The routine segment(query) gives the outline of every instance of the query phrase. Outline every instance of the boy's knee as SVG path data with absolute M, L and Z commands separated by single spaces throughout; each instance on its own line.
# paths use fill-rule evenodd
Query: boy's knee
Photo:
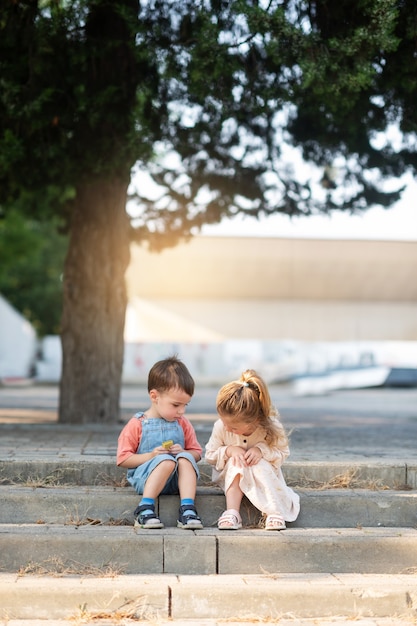
M 176 463 L 175 459 L 169 460 L 171 459 L 164 459 L 157 465 L 155 469 L 159 468 L 159 471 L 171 473 L 174 469 L 176 465 Z
M 160 465 L 162 465 L 166 467 L 169 465 L 171 466 L 175 466 L 176 462 L 174 458 L 170 459 L 165 459 L 160 462 Z
M 182 456 L 177 459 L 178 466 L 189 467 L 191 467 L 194 471 L 194 467 L 193 460 L 184 456 Z
M 177 467 L 180 474 L 185 475 L 183 474 L 189 475 L 193 474 L 197 476 L 198 478 L 198 470 L 196 470 L 195 465 L 193 462 L 193 460 L 186 457 L 181 457 L 177 459 L 178 466 Z

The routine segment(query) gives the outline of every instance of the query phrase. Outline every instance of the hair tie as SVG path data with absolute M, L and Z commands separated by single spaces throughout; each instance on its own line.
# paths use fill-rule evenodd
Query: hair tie
M 245 387 L 249 387 L 249 383 L 245 381 L 241 381 L 241 384 Z

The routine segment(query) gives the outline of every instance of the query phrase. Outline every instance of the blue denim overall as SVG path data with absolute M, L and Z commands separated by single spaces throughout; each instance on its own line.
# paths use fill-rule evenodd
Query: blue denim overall
M 162 418 L 146 418 L 141 411 L 133 416 L 142 421 L 142 434 L 137 451 L 138 454 L 150 452 L 156 447 L 160 446 L 165 440 L 173 440 L 174 444 L 179 444 L 184 448 L 184 432 L 177 420 L 170 422 Z M 199 472 L 197 464 L 193 456 L 188 452 L 184 451 L 179 453 L 174 457 L 168 453 L 159 455 L 133 469 L 129 469 L 127 473 L 127 480 L 135 489 L 138 494 L 143 494 L 145 484 L 149 476 L 158 464 L 165 460 L 176 461 L 173 471 L 161 493 L 162 494 L 178 494 L 178 458 L 187 458 L 193 466 L 198 480 L 199 476 Z

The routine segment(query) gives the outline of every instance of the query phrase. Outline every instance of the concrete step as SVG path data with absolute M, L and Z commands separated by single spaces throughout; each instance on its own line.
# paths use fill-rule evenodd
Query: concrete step
M 182 618 L 178 620 L 169 618 L 165 619 L 155 618 L 141 620 L 126 618 L 121 621 L 116 612 L 116 617 L 99 618 L 99 622 L 94 618 L 82 618 L 82 626 L 97 626 L 97 622 L 102 626 L 126 626 L 130 624 L 137 626 L 226 626 L 247 626 L 259 626 L 260 623 L 264 624 L 284 626 L 408 626 L 415 626 L 415 619 L 401 616 L 387 617 L 361 617 L 357 616 L 351 617 L 347 616 L 329 617 L 293 617 L 274 619 L 264 619 L 260 620 L 256 617 L 242 621 L 233 619 L 192 619 Z M 68 620 L 56 619 L 37 620 L 29 618 L 29 620 L 21 619 L 8 619 L 4 626 L 68 626 Z
M 76 486 L 46 488 L 17 485 L 2 485 L 0 489 L 0 523 L 7 524 L 17 523 L 60 524 L 79 526 L 90 524 L 118 525 L 122 524 L 133 525 L 133 513 L 140 499 L 131 487 L 110 487 Z M 298 519 L 287 526 L 295 528 L 415 527 L 417 527 L 417 493 L 413 491 L 396 491 L 392 490 L 374 491 L 362 489 L 331 489 L 325 490 L 299 489 L 301 509 Z M 224 495 L 218 487 L 199 486 L 197 490 L 196 505 L 205 527 L 214 527 L 226 505 Z M 158 500 L 158 509 L 161 519 L 167 527 L 176 527 L 179 502 L 178 496 L 161 496 Z M 260 512 L 245 498 L 241 510 L 244 526 L 258 527 L 261 520 Z
M 212 528 L 195 531 L 168 528 L 161 530 L 145 530 L 128 526 L 105 526 L 89 525 L 81 526 L 54 524 L 1 524 L 0 529 L 1 566 L 3 571 L 18 573 L 50 573 L 54 575 L 61 573 L 87 574 L 102 572 L 104 576 L 115 574 L 172 574 L 181 575 L 286 573 L 348 573 L 401 574 L 416 571 L 417 555 L 417 530 L 412 528 L 310 529 L 293 528 L 282 532 L 270 532 L 260 529 L 243 529 L 239 531 L 222 531 Z
M 0 574 L 0 591 L 3 613 L 14 620 L 28 620 L 28 624 L 35 626 L 35 620 L 48 620 L 42 626 L 51 626 L 51 620 L 65 620 L 69 623 L 120 624 L 131 623 L 164 626 L 168 623 L 184 626 L 217 626 L 221 623 L 236 626 L 264 623 L 286 625 L 309 624 L 303 621 L 309 619 L 311 625 L 341 624 L 354 623 L 360 626 L 391 626 L 415 622 L 415 605 L 417 594 L 416 576 L 398 575 L 394 576 L 386 575 L 319 574 L 306 576 L 302 574 L 241 576 L 228 575 L 212 576 L 153 576 L 81 577 L 41 578 Z M 9 626 L 14 622 L 7 620 Z
M 321 488 L 327 486 L 375 487 L 380 488 L 386 487 L 395 489 L 407 487 L 417 490 L 417 462 L 413 464 L 401 460 L 393 461 L 369 462 L 363 459 L 351 461 L 289 461 L 282 467 L 287 483 L 292 486 Z M 16 458 L 0 460 L 0 482 L 4 484 L 18 483 L 52 485 L 75 484 L 80 485 L 125 485 L 126 470 L 116 466 L 114 457 L 97 450 L 96 454 L 80 455 L 77 459 L 53 455 L 49 458 L 43 456 L 39 458 Z M 211 483 L 211 468 L 203 459 L 199 464 L 201 477 L 200 484 Z

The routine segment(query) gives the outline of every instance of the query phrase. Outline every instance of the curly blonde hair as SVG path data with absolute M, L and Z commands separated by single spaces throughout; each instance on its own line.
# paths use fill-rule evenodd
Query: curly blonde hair
M 279 413 L 272 403 L 267 385 L 255 370 L 248 369 L 243 372 L 239 380 L 230 382 L 224 385 L 218 393 L 216 403 L 217 411 L 219 415 L 237 423 L 251 424 L 257 421 L 266 433 L 266 442 L 270 445 L 284 446 L 288 445 L 288 439 L 280 420 Z

